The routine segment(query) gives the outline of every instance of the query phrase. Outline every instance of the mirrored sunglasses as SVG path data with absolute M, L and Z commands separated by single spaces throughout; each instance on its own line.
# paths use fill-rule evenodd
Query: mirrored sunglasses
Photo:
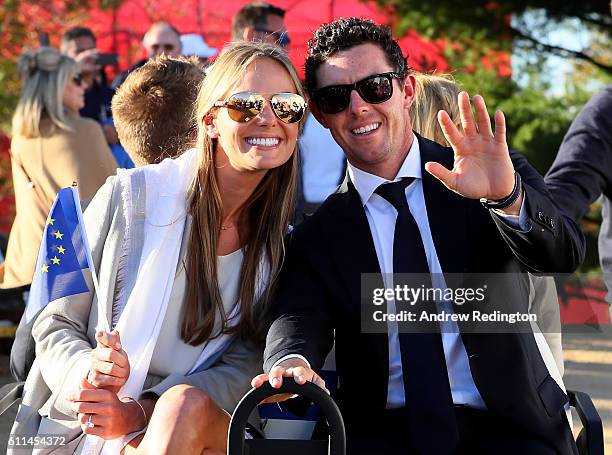
M 251 92 L 241 92 L 231 95 L 227 100 L 215 102 L 215 107 L 224 107 L 228 109 L 228 114 L 231 119 L 237 122 L 244 123 L 250 121 L 263 111 L 266 99 L 262 95 Z M 287 124 L 295 123 L 302 119 L 306 111 L 307 104 L 302 96 L 294 93 L 276 93 L 269 99 L 272 110 L 278 119 Z
M 321 111 L 328 114 L 335 114 L 344 110 L 349 106 L 352 91 L 355 89 L 362 99 L 368 103 L 377 104 L 387 101 L 393 96 L 393 78 L 401 80 L 405 77 L 403 74 L 395 72 L 387 72 L 373 75 L 358 81 L 352 84 L 334 85 L 324 87 L 314 90 L 312 94 L 312 99 Z

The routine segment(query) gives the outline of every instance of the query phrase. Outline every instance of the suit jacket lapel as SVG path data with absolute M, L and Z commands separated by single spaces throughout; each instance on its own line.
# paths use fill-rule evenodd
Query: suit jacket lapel
M 347 174 L 337 193 L 339 198 L 335 220 L 332 224 L 334 232 L 331 237 L 335 240 L 332 245 L 332 256 L 336 260 L 343 284 L 350 294 L 347 300 L 352 304 L 361 305 L 361 273 L 376 274 L 380 275 L 380 283 L 379 287 L 383 287 L 381 272 L 370 228 L 362 202 Z M 388 337 L 386 333 L 376 333 L 367 335 L 371 340 L 377 353 L 379 368 L 386 373 L 384 377 L 388 377 L 389 362 Z M 361 308 L 353 309 L 361 314 Z
M 453 152 L 449 149 L 445 149 L 433 142 L 422 138 L 416 135 L 419 142 L 421 157 L 422 182 L 429 225 L 437 254 L 443 273 L 460 273 L 466 270 L 466 234 L 465 230 L 466 212 L 467 207 L 463 198 L 449 190 L 439 181 L 425 170 L 424 165 L 430 161 L 438 162 L 448 168 L 453 168 Z
M 423 187 L 429 224 L 441 269 L 445 275 L 446 284 L 451 287 L 462 286 L 463 278 L 463 273 L 468 271 L 466 238 L 467 208 L 468 206 L 464 198 L 446 188 L 443 184 L 424 169 L 425 162 L 433 161 L 438 162 L 452 170 L 454 158 L 452 149 L 446 149 L 431 141 L 422 138 L 415 134 L 419 141 L 421 153 L 423 183 Z M 474 354 L 475 352 L 469 330 L 466 331 L 465 323 L 459 321 L 458 324 L 462 339 L 468 355 Z M 469 310 L 469 305 L 454 305 L 453 310 L 459 314 Z
M 347 175 L 338 191 L 342 196 L 338 212 L 340 221 L 334 224 L 338 241 L 333 243 L 341 255 L 334 257 L 343 259 L 341 270 L 347 279 L 361 273 L 375 273 L 380 274 L 381 271 L 369 225 L 364 208 L 358 193 Z M 358 297 L 356 293 L 353 297 Z

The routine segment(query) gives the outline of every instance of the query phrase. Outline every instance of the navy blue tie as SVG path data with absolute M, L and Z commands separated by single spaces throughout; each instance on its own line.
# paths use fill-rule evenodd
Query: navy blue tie
M 451 453 L 458 443 L 458 433 L 440 333 L 404 333 L 400 330 L 399 336 L 406 404 L 409 422 L 409 431 L 411 438 L 411 445 L 417 453 L 432 454 L 440 454 Z M 380 185 L 375 192 L 394 206 L 398 213 L 394 232 L 393 255 L 393 274 L 430 274 L 423 242 L 416 221 L 410 212 L 405 192 L 406 188 L 415 178 L 405 178 L 399 181 Z M 428 287 L 432 280 L 427 277 Z M 417 303 L 416 308 L 424 308 Z

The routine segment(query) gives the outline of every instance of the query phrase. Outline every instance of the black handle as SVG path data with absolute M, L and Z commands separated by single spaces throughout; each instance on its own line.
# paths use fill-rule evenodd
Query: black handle
M 590 455 L 604 455 L 604 439 L 602 421 L 589 395 L 583 392 L 574 391 L 568 390 L 567 392 L 571 406 L 575 407 L 578 414 L 586 435 L 586 452 Z
M 310 382 L 300 385 L 295 382 L 293 377 L 283 378 L 283 385 L 279 388 L 273 388 L 268 381 L 258 388 L 250 390 L 239 402 L 231 418 L 228 439 L 228 454 L 244 453 L 244 433 L 247 420 L 253 409 L 265 399 L 273 395 L 285 393 L 303 395 L 319 406 L 329 425 L 330 441 L 329 455 L 346 455 L 346 440 L 344 422 L 339 409 L 333 399 L 319 387 Z

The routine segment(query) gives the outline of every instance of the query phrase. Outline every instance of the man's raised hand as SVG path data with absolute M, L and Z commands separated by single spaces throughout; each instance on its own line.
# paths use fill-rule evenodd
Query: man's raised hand
M 431 162 L 426 163 L 425 167 L 428 172 L 438 179 L 448 188 L 466 198 L 500 200 L 511 194 L 514 187 L 514 167 L 511 161 L 506 141 L 506 128 L 504 114 L 500 111 L 495 112 L 495 133 L 492 132 L 491 124 L 484 100 L 479 94 L 474 97 L 474 106 L 477 116 L 476 120 L 471 109 L 469 95 L 465 92 L 461 92 L 458 96 L 458 102 L 463 132 L 458 129 L 445 111 L 439 111 L 438 120 L 444 134 L 454 151 L 454 163 L 452 171 L 447 169 L 439 163 Z

